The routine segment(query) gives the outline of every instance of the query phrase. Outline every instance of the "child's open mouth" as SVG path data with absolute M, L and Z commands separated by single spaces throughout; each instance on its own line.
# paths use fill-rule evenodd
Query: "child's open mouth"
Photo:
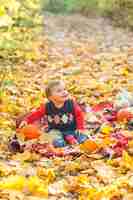
M 61 97 L 66 98 L 68 97 L 68 94 L 65 95 Z

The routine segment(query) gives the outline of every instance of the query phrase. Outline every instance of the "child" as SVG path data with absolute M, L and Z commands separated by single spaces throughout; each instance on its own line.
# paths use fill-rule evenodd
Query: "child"
M 66 90 L 64 82 L 60 80 L 54 80 L 50 82 L 49 82 L 47 86 L 45 91 L 46 93 L 46 97 L 48 98 L 48 102 L 44 105 L 45 104 L 42 105 L 37 109 L 33 111 L 21 122 L 20 127 L 21 127 L 27 124 L 30 124 L 37 120 L 44 118 L 46 118 L 48 123 L 48 131 L 55 129 L 60 131 L 60 139 L 55 139 L 52 144 L 56 147 L 62 147 L 66 145 L 66 143 L 71 144 L 75 144 L 84 142 L 87 138 L 86 134 L 81 133 L 85 130 L 84 123 L 84 116 L 82 110 L 74 100 L 70 99 L 68 91 Z

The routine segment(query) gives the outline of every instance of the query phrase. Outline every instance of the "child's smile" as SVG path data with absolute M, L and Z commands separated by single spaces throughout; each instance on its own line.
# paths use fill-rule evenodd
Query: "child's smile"
M 62 81 L 62 83 L 59 83 L 61 84 L 55 87 L 53 87 L 52 91 L 52 95 L 50 96 L 50 100 L 51 100 L 58 104 L 58 103 L 61 104 L 65 102 L 68 98 L 69 94 L 65 87 L 65 85 Z

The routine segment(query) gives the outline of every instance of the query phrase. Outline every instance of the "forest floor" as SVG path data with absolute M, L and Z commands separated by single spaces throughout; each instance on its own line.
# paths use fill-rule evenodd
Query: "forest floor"
M 78 14 L 64 15 L 56 15 L 45 12 L 44 19 L 44 29 L 39 41 L 33 43 L 34 55 L 29 55 L 38 59 L 28 59 L 22 64 L 16 64 L 15 71 L 6 74 L 2 89 L 0 95 L 0 127 L 1 125 L 0 136 L 1 140 L 0 145 L 0 200 L 40 200 L 42 199 L 59 200 L 133 200 L 133 158 L 128 151 L 124 150 L 122 156 L 115 158 L 104 158 L 99 154 L 93 151 L 95 147 L 92 145 L 91 151 L 87 146 L 82 146 L 81 153 L 76 156 L 56 157 L 49 158 L 38 155 L 40 154 L 32 153 L 28 150 L 23 153 L 12 154 L 7 147 L 7 138 L 16 132 L 15 123 L 16 118 L 20 115 L 30 111 L 33 107 L 38 107 L 45 98 L 44 89 L 48 79 L 61 78 L 65 81 L 69 90 L 79 103 L 84 103 L 89 107 L 96 105 L 100 102 L 107 101 L 114 103 L 116 96 L 121 89 L 125 89 L 133 93 L 133 32 L 126 28 L 118 27 L 114 26 L 110 20 L 106 18 L 97 16 L 85 17 Z M 97 144 L 97 151 L 100 147 L 106 148 L 112 145 L 111 134 L 120 128 L 124 138 L 132 135 L 132 131 L 128 130 L 125 121 L 121 123 L 116 121 L 115 127 L 111 124 L 104 127 L 107 131 L 107 135 L 102 133 L 103 123 L 96 139 L 101 142 Z M 92 117 L 95 121 L 94 114 L 87 113 L 87 121 Z M 133 141 L 131 140 L 127 148 L 133 148 Z M 38 141 L 29 141 L 28 145 Z M 104 138 L 99 137 L 100 133 Z M 81 149 L 76 146 L 75 149 Z

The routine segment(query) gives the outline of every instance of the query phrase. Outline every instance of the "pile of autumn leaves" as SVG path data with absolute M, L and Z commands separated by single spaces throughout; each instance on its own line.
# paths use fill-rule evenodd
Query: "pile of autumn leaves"
M 7 67 L 5 75 L 1 77 L 2 83 L 0 91 L 0 135 L 1 139 L 0 146 L 0 154 L 1 158 L 0 167 L 0 199 L 11 199 L 11 193 L 15 199 L 49 199 L 60 199 L 99 200 L 110 200 L 119 199 L 129 200 L 133 198 L 132 192 L 133 188 L 132 157 L 125 150 L 120 158 L 108 159 L 104 159 L 93 153 L 84 152 L 81 156 L 77 157 L 55 158 L 48 159 L 27 151 L 22 154 L 11 155 L 7 148 L 8 137 L 15 133 L 15 121 L 18 116 L 27 112 L 33 108 L 39 106 L 40 102 L 45 101 L 44 90 L 44 86 L 49 78 L 62 77 L 68 84 L 68 89 L 77 99 L 82 104 L 85 102 L 89 107 L 103 101 L 108 101 L 113 102 L 120 88 L 125 88 L 131 92 L 133 91 L 132 84 L 132 76 L 133 78 L 132 64 L 133 52 L 131 48 L 126 52 L 121 53 L 116 50 L 115 52 L 98 54 L 94 53 L 94 49 L 91 51 L 87 45 L 81 45 L 73 44 L 73 51 L 72 55 L 64 55 L 60 53 L 56 54 L 52 52 L 52 46 L 47 42 L 42 44 L 36 42 L 33 46 L 39 59 L 35 62 L 31 60 L 26 61 L 24 65 L 15 66 L 13 70 L 10 66 Z M 125 125 L 122 123 L 117 125 L 125 130 Z M 13 190 L 18 191 L 14 196 Z M 129 131 L 131 135 L 133 131 Z M 130 145 L 133 145 L 131 141 Z

